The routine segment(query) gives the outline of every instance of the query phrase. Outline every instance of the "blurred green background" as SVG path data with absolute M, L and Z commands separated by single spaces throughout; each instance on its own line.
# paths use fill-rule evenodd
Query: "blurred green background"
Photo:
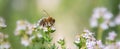
M 20 40 L 20 38 L 15 36 L 14 37 L 14 32 L 16 25 L 16 21 L 19 20 L 27 20 L 32 23 L 36 23 L 42 16 L 46 16 L 42 13 L 45 13 L 41 10 L 44 9 L 52 16 L 52 17 L 56 19 L 56 29 L 57 29 L 55 33 L 52 35 L 54 35 L 54 39 L 53 43 L 54 42 L 60 37 L 65 37 L 67 47 L 71 47 L 71 49 L 74 49 L 75 47 L 74 45 L 73 47 L 74 36 L 78 33 L 83 32 L 81 31 L 85 28 L 89 28 L 89 19 L 92 14 L 92 12 L 93 8 L 101 6 L 107 7 L 114 15 L 115 16 L 117 15 L 119 11 L 118 6 L 118 5 L 120 1 L 120 0 L 0 0 L 0 16 L 4 18 L 6 20 L 7 28 L 1 31 L 9 35 L 9 40 L 13 49 L 25 49 L 25 47 L 21 45 Z

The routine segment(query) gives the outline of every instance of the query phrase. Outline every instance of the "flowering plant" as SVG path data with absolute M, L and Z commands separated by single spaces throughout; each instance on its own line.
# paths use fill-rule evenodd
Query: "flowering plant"
M 1 32 L 0 33 L 0 49 L 11 49 L 11 46 L 8 40 L 8 35 Z M 5 21 L 1 16 L 0 19 L 0 30 L 4 29 L 4 28 L 8 26 L 5 24 Z
M 92 27 L 88 30 L 89 29 L 84 29 L 82 33 L 78 34 L 75 36 L 75 40 L 72 42 L 76 47 L 76 49 L 120 49 L 120 43 L 119 39 L 120 35 L 119 37 L 120 31 L 120 13 L 116 16 L 115 16 L 105 7 L 96 7 L 98 8 L 94 8 L 92 16 L 90 19 L 90 27 Z M 14 34 L 17 38 L 17 35 L 20 39 L 21 46 L 22 44 L 26 49 L 70 49 L 70 46 L 69 48 L 67 47 L 67 43 L 65 38 L 62 38 L 55 42 L 53 42 L 53 38 L 52 34 L 56 31 L 55 24 L 55 19 L 52 17 L 48 15 L 48 14 L 44 9 L 44 13 L 45 11 L 47 15 L 47 17 L 44 17 L 39 20 L 38 21 L 38 22 L 33 24 L 29 22 L 26 20 L 19 20 L 15 23 L 17 24 L 16 27 Z M 8 40 L 9 36 L 4 33 L 0 32 L 0 49 L 12 49 L 12 45 L 10 45 L 9 38 Z M 7 27 L 7 24 L 6 26 L 5 21 L 1 16 L 0 18 L 0 30 L 1 30 Z M 58 46 L 59 45 L 61 46 Z
M 78 48 L 79 49 L 120 49 L 119 45 L 120 46 L 119 42 L 120 43 L 117 39 L 118 36 L 117 36 L 116 32 L 120 32 L 120 31 L 115 29 L 116 28 L 118 28 L 119 24 L 120 21 L 118 20 L 120 19 L 119 16 L 118 16 L 113 19 L 111 18 L 113 18 L 113 14 L 109 11 L 108 10 L 107 8 L 103 7 L 97 7 L 99 8 L 95 8 L 93 12 L 93 14 L 90 20 L 90 24 L 92 32 L 86 29 L 84 29 L 83 33 L 77 35 L 75 39 L 74 43 Z M 27 21 L 23 20 L 21 20 L 17 21 L 17 26 L 15 31 L 15 35 L 20 37 L 21 39 L 21 44 L 28 48 L 29 49 L 29 48 L 42 49 L 59 49 L 60 47 L 56 46 L 56 44 L 54 43 L 52 43 L 52 39 L 53 39 L 51 36 L 52 33 L 56 31 L 54 24 L 55 23 L 55 19 L 54 19 L 48 15 L 48 17 L 41 18 L 36 24 L 32 24 Z M 61 39 L 58 41 L 56 42 L 62 47 L 60 48 L 63 49 L 67 49 L 65 43 L 66 45 L 65 39 Z M 107 38 L 103 38 L 103 35 L 106 34 L 108 33 L 108 36 L 104 36 Z M 96 33 L 93 33 L 94 32 Z

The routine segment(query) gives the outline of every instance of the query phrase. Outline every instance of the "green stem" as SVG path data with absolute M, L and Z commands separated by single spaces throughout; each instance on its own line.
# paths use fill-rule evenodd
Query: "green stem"
M 102 40 L 103 29 L 99 27 L 98 26 L 97 38 L 98 40 Z
M 78 48 L 80 49 L 80 47 Z
M 66 49 L 66 48 L 63 44 L 62 47 L 61 45 L 62 49 Z

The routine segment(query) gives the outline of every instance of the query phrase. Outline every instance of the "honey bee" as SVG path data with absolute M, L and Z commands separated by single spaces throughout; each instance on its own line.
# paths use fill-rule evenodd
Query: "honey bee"
M 49 16 L 45 18 L 42 18 L 39 23 L 40 26 L 46 27 L 50 27 L 54 25 L 55 21 L 55 19 L 53 19 L 44 9 L 43 11 Z

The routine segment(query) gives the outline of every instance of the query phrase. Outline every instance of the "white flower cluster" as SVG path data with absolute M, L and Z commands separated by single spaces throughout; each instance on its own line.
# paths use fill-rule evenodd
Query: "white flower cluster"
M 83 36 L 86 40 L 86 45 L 87 49 L 99 49 L 103 48 L 103 44 L 102 44 L 101 40 L 96 40 L 93 34 L 93 33 L 88 30 L 84 30 L 85 34 L 82 35 L 82 38 Z
M 87 49 L 102 49 L 104 47 L 101 41 L 101 40 L 97 40 L 94 38 L 93 33 L 88 30 L 84 30 L 84 33 L 80 35 L 79 37 L 77 36 L 77 40 L 75 40 L 75 42 L 76 44 L 81 44 L 81 45 L 84 45 L 84 47 L 86 47 Z M 77 45 L 80 46 L 80 45 Z M 83 39 L 85 39 L 83 40 Z M 84 44 L 85 44 L 85 45 Z
M 113 20 L 112 17 L 113 19 L 113 14 L 109 12 L 107 8 L 103 7 L 98 7 L 94 9 L 93 12 L 92 17 L 90 19 L 90 25 L 92 28 L 97 27 L 99 27 L 103 29 L 104 30 L 108 29 L 110 27 L 115 27 L 116 25 L 120 25 L 120 12 Z
M 93 26 L 93 28 L 99 26 L 103 29 L 105 30 L 108 29 L 108 24 L 113 16 L 112 13 L 111 13 L 106 9 L 108 8 L 102 7 L 98 7 L 93 10 L 93 14 L 90 20 L 90 24 L 92 28 Z
M 120 41 L 115 41 L 115 38 L 116 38 L 117 34 L 114 31 L 109 32 L 108 37 L 106 39 L 109 40 L 107 42 L 110 42 L 110 43 L 107 43 L 105 44 L 104 49 L 120 49 Z M 111 42 L 110 41 L 111 41 Z
M 37 37 L 40 38 L 43 36 L 39 33 L 37 33 L 33 34 L 33 32 L 35 27 L 32 23 L 31 25 L 28 21 L 23 20 L 19 20 L 18 22 L 17 20 L 17 26 L 14 34 L 17 36 L 21 36 L 21 44 L 25 46 L 29 46 L 32 42 L 33 39 Z
M 0 49 L 10 49 L 10 44 L 7 39 L 8 37 L 9 36 L 0 32 Z
M 81 35 L 77 35 L 77 37 L 76 40 L 74 41 L 77 46 L 80 47 L 81 49 L 85 49 L 86 48 L 86 49 L 120 49 L 120 41 L 115 41 L 116 36 L 117 37 L 117 34 L 114 31 L 109 32 L 108 37 L 105 39 L 110 40 L 106 42 L 110 42 L 110 43 L 106 43 L 104 45 L 101 40 L 97 40 L 94 38 L 94 34 L 88 30 L 84 30 L 84 32 Z M 84 48 L 84 47 L 86 47 Z M 111 41 L 111 42 L 110 41 Z M 85 45 L 84 45 L 85 44 Z
M 115 40 L 116 36 L 117 38 L 117 33 L 116 35 L 115 31 L 111 31 L 110 33 L 109 31 L 108 37 L 106 39 L 111 41 Z
M 6 26 L 5 21 L 1 16 L 0 18 L 0 28 L 8 27 L 7 26 L 7 24 Z
M 120 14 L 118 14 L 117 17 L 116 16 L 114 21 L 116 25 L 120 25 Z
M 34 24 L 30 24 L 28 21 L 24 20 L 18 20 L 16 24 L 17 24 L 15 32 L 15 35 L 21 35 L 23 33 L 27 33 L 25 34 L 31 35 L 35 27 L 35 25 Z

